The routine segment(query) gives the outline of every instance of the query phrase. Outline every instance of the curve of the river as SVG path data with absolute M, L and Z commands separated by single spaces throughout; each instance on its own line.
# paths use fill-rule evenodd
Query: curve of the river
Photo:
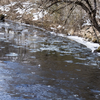
M 35 26 L 31 26 L 13 22 L 9 21 L 8 21 L 4 23 L 0 23 L 0 100 L 100 100 L 100 56 L 97 55 L 91 52 L 92 51 L 85 46 L 67 38 L 51 34 L 51 33 L 41 28 Z

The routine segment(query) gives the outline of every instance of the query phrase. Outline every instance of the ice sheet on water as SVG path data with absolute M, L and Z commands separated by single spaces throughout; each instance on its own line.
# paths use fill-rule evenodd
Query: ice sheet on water
M 65 60 L 65 62 L 69 63 L 73 63 L 73 61 L 71 60 Z
M 91 63 L 91 65 L 95 66 L 99 66 L 98 65 L 97 63 Z
M 33 59 L 37 58 L 35 56 L 31 56 L 32 60 Z
M 4 33 L 0 32 L 0 35 L 4 35 Z
M 98 53 L 98 56 L 100 56 L 100 53 Z
M 4 41 L 4 42 L 8 43 L 10 41 L 8 40 Z
M 5 26 L 10 26 L 10 23 L 9 25 L 6 21 L 5 23 L 0 23 L 0 27 Z
M 33 53 L 40 51 L 40 49 L 29 49 L 31 53 L 35 52 Z
M 87 58 L 85 58 L 75 57 L 75 59 L 83 60 L 87 60 Z
M 9 53 L 11 54 L 6 54 L 6 56 L 10 56 L 15 57 L 13 56 L 18 56 L 18 54 L 16 53 Z
M 84 65 L 84 63 L 77 62 L 74 64 L 83 65 Z
M 27 33 L 28 31 L 28 29 L 25 29 L 21 32 L 23 33 Z
M 91 92 L 98 93 L 100 93 L 100 90 L 97 90 L 91 89 Z
M 15 48 L 22 48 L 24 46 L 21 46 L 11 45 Z
M 4 41 L 6 38 L 2 38 L 4 37 L 0 38 L 0 41 Z
M 59 48 L 57 46 L 51 45 L 46 45 L 45 47 L 41 47 L 40 50 L 45 51 L 43 50 L 55 51 L 59 51 Z

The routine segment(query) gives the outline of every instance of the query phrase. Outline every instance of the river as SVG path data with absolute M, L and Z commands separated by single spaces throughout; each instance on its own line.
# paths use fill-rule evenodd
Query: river
M 8 20 L 4 23 L 0 23 L 0 100 L 100 100 L 100 57 L 85 46 L 67 38 L 68 37 L 63 37 L 52 34 L 44 29 L 34 26 L 17 23 Z

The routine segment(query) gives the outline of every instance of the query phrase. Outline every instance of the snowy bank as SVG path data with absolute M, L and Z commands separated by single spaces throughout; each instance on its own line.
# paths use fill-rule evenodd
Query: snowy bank
M 88 48 L 92 50 L 93 53 L 94 51 L 95 50 L 100 46 L 98 43 L 94 43 L 87 41 L 84 40 L 84 38 L 76 36 L 67 36 L 67 38 L 71 39 L 86 46 Z
M 67 37 L 67 38 L 75 41 L 86 46 L 88 48 L 93 52 L 100 46 L 98 43 L 95 43 L 84 40 L 84 38 L 76 36 L 67 36 L 64 34 L 59 34 L 61 33 L 56 34 L 55 32 L 50 32 L 50 33 L 58 36 Z M 100 55 L 100 53 L 97 54 Z

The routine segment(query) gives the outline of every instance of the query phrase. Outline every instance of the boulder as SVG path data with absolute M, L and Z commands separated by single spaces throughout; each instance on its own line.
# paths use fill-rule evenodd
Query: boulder
M 5 21 L 5 16 L 2 14 L 0 14 L 0 21 L 3 22 Z
M 94 51 L 95 52 L 100 52 L 100 46 Z

